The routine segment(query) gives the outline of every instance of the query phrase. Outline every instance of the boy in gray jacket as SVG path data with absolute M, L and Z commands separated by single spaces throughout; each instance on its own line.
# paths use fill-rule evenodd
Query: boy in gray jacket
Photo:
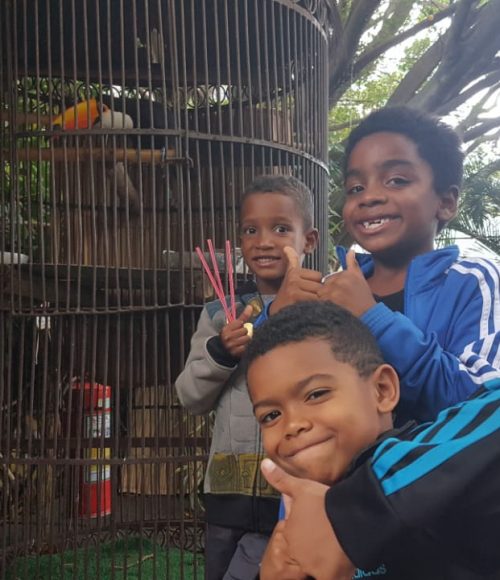
M 215 410 L 215 423 L 210 454 L 204 486 L 207 528 L 205 543 L 205 575 L 208 580 L 243 580 L 254 577 L 269 537 L 277 520 L 279 497 L 260 475 L 259 464 L 263 457 L 259 429 L 248 394 L 245 376 L 238 362 L 251 338 L 244 324 L 257 318 L 267 303 L 273 299 L 288 274 L 288 260 L 284 247 L 292 247 L 301 258 L 315 250 L 319 234 L 313 226 L 313 201 L 311 192 L 302 182 L 290 176 L 263 176 L 256 179 L 242 194 L 240 216 L 241 249 L 246 264 L 254 275 L 254 280 L 246 283 L 236 289 L 237 319 L 227 324 L 222 306 L 218 300 L 208 303 L 202 311 L 185 366 L 175 385 L 181 404 L 192 413 L 200 414 Z M 310 285 L 317 287 L 322 275 L 312 270 L 294 269 L 286 281 L 290 301 L 306 299 Z

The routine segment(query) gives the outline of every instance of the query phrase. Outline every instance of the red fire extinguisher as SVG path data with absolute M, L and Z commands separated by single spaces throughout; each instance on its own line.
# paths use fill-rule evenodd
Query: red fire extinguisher
M 83 388 L 83 414 L 82 437 L 86 439 L 92 438 L 92 448 L 85 447 L 83 457 L 87 459 L 100 459 L 111 457 L 111 448 L 101 448 L 99 444 L 104 433 L 104 438 L 111 438 L 111 387 L 85 380 L 83 384 L 78 380 L 73 383 L 73 401 L 81 401 L 79 390 Z M 79 494 L 79 515 L 93 518 L 111 514 L 111 465 L 101 464 L 88 464 L 83 466 Z

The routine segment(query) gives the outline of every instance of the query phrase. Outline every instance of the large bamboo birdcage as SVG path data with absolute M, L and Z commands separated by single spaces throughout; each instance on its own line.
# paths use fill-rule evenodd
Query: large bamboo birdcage
M 70 568 L 74 577 L 121 577 L 129 566 L 158 577 L 203 577 L 194 553 L 202 544 L 203 516 L 197 493 L 208 451 L 211 419 L 190 417 L 179 407 L 172 385 L 184 362 L 203 301 L 212 297 L 193 250 L 210 237 L 220 249 L 227 238 L 237 247 L 239 197 L 245 186 L 259 173 L 291 174 L 303 180 L 314 193 L 316 222 L 323 240 L 310 265 L 324 270 L 327 259 L 327 2 L 323 0 L 3 0 L 0 12 L 0 323 L 2 342 L 0 357 L 0 569 L 10 578 L 63 578 Z M 54 119 L 82 102 L 94 102 L 99 112 L 127 113 L 134 125 L 54 126 Z M 97 510 L 87 509 L 91 491 L 81 483 L 89 473 L 97 491 Z M 95 565 L 97 576 L 83 571 Z

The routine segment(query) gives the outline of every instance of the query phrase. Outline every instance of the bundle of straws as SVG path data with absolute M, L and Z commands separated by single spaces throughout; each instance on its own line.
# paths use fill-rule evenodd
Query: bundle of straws
M 207 242 L 213 269 L 213 273 L 211 270 L 200 247 L 196 247 L 196 252 L 201 262 L 209 280 L 224 310 L 226 316 L 227 322 L 231 322 L 236 319 L 236 312 L 233 265 L 231 254 L 231 245 L 230 240 L 226 240 L 225 245 L 225 250 L 226 270 L 229 281 L 229 293 L 230 303 L 228 307 L 227 303 L 225 293 L 219 270 L 215 251 L 212 240 L 208 238 Z

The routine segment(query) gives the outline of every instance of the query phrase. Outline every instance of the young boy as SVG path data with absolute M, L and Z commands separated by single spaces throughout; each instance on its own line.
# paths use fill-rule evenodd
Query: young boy
M 312 566 L 307 572 L 322 580 L 372 577 L 380 577 L 386 580 L 456 580 L 490 578 L 500 566 L 498 535 L 500 531 L 500 514 L 498 493 L 499 467 L 489 460 L 491 443 L 500 440 L 500 389 L 489 391 L 482 389 L 475 398 L 445 413 L 432 425 L 407 425 L 401 429 L 392 429 L 392 412 L 398 403 L 399 385 L 397 374 L 391 366 L 385 363 L 375 340 L 365 325 L 347 311 L 330 302 L 302 302 L 284 309 L 257 330 L 246 354 L 247 382 L 256 418 L 261 428 L 265 452 L 278 466 L 293 476 L 310 479 L 332 487 L 326 495 L 326 511 L 334 529 L 315 535 L 325 508 L 325 491 L 316 512 L 306 503 L 300 515 L 292 503 L 290 519 L 299 516 L 298 526 L 310 524 L 302 536 L 317 560 L 335 558 L 335 538 L 354 562 L 366 568 L 355 572 L 348 559 L 343 569 Z M 298 579 L 306 576 L 294 560 L 286 539 L 288 520 L 280 523 L 270 542 L 261 566 L 260 580 Z M 314 554 L 328 535 L 333 549 L 325 554 Z M 470 485 L 482 479 L 481 491 Z M 317 543 L 309 542 L 310 535 Z
M 254 417 L 244 375 L 238 362 L 251 339 L 243 323 L 255 318 L 278 291 L 286 272 L 288 262 L 283 250 L 286 246 L 291 247 L 301 256 L 311 253 L 317 245 L 318 234 L 313 225 L 313 202 L 311 193 L 305 185 L 293 177 L 279 176 L 263 176 L 255 180 L 243 193 L 240 214 L 241 248 L 245 262 L 256 279 L 236 290 L 239 318 L 227 325 L 220 301 L 209 302 L 202 311 L 185 368 L 176 381 L 176 388 L 181 403 L 191 412 L 199 414 L 215 409 L 215 425 L 204 487 L 207 527 L 205 550 L 206 578 L 210 580 L 251 578 L 257 574 L 259 562 L 277 518 L 279 499 L 260 475 L 259 465 L 262 458 L 259 429 Z M 306 271 L 314 284 L 319 284 L 322 275 L 313 271 Z
M 338 251 L 345 271 L 329 276 L 318 292 L 318 298 L 331 301 L 348 309 L 367 325 L 376 338 L 385 360 L 397 370 L 401 381 L 401 400 L 396 411 L 396 424 L 401 425 L 409 419 L 430 420 L 442 409 L 465 399 L 486 381 L 500 377 L 500 275 L 496 265 L 485 259 L 460 259 L 456 245 L 434 251 L 435 235 L 456 215 L 458 194 L 462 179 L 463 155 L 459 138 L 450 127 L 422 113 L 403 106 L 375 111 L 353 130 L 346 145 L 344 223 L 354 240 L 370 254 L 356 256 Z M 288 302 L 280 296 L 287 289 L 285 284 L 270 307 L 271 315 Z

